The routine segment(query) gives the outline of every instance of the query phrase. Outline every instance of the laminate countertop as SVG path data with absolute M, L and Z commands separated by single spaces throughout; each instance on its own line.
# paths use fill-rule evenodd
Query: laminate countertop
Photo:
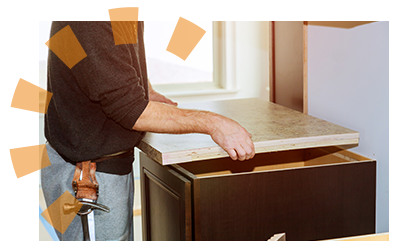
M 355 131 L 303 113 L 257 98 L 250 98 L 248 99 L 240 99 L 195 103 L 181 105 L 177 106 L 181 108 L 204 110 L 211 111 L 228 117 L 238 122 L 252 134 L 252 139 L 254 143 L 256 153 L 272 152 L 297 149 L 331 146 L 356 145 L 359 141 L 359 133 Z M 224 150 L 213 141 L 209 135 L 195 133 L 191 134 L 174 135 L 170 134 L 147 133 L 138 147 L 141 150 L 152 159 L 163 165 L 203 160 L 220 158 L 229 156 Z

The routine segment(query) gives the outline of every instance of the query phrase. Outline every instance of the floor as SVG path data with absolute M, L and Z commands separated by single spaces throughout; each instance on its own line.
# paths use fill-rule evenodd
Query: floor
M 53 228 L 40 214 L 46 209 L 46 205 L 44 200 L 42 190 L 39 186 L 39 241 L 59 241 Z M 140 179 L 136 177 L 134 181 L 135 189 L 135 195 L 133 213 L 134 211 L 134 241 L 142 241 L 141 222 L 141 216 L 140 193 Z

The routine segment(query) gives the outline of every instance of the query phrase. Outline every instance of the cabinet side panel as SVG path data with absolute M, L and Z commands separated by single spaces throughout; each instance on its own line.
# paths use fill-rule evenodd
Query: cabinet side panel
M 303 21 L 275 21 L 274 32 L 274 45 L 275 53 L 274 57 L 275 63 L 274 67 L 275 71 L 275 103 L 298 111 L 303 112 Z

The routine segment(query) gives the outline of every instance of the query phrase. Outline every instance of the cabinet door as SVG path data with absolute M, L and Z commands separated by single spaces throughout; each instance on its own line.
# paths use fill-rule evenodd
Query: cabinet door
M 140 157 L 142 200 L 142 222 L 143 240 L 192 240 L 191 203 L 191 185 L 190 181 L 183 177 L 172 169 L 167 166 L 163 166 L 152 160 L 141 152 Z

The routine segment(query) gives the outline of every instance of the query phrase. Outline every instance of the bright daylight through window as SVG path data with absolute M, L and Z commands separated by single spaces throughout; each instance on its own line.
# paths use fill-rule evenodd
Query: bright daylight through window
M 177 86 L 199 84 L 207 85 L 214 81 L 213 76 L 213 21 L 194 21 L 194 23 L 206 31 L 205 34 L 185 61 L 170 52 L 166 51 L 167 46 L 176 26 L 176 21 L 146 21 L 145 24 L 144 34 L 146 53 L 148 76 L 152 85 L 166 85 Z

